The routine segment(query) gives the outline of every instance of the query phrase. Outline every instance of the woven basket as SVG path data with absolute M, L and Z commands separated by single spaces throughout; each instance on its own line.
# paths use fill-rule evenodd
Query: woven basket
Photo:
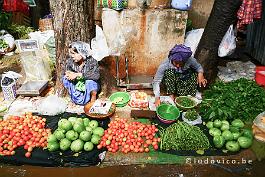
M 107 114 L 99 114 L 89 113 L 90 108 L 92 107 L 94 103 L 89 102 L 89 103 L 84 106 L 84 111 L 87 116 L 91 118 L 98 119 L 105 119 L 110 117 L 115 113 L 116 109 L 116 107 L 114 103 L 112 103 L 111 107 L 112 111 Z
M 39 22 L 39 29 L 40 31 L 53 30 L 53 23 L 52 18 L 47 18 L 43 19 L 40 19 Z

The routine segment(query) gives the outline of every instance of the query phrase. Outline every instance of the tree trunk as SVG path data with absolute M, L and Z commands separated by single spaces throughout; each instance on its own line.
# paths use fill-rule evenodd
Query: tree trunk
M 79 40 L 89 43 L 92 38 L 93 38 L 95 34 L 94 15 L 94 0 L 66 0 L 56 1 L 52 0 L 54 1 L 50 1 L 50 5 L 52 13 L 54 17 L 53 20 L 54 20 L 53 24 L 54 26 L 56 45 L 56 82 L 55 89 L 57 94 L 61 96 L 64 94 L 64 89 L 63 85 L 61 81 L 62 75 L 63 74 L 66 61 L 66 57 L 68 54 L 68 47 L 71 42 Z
M 2 13 L 2 9 L 4 0 L 0 0 L 0 7 Z
M 219 44 L 220 44 L 224 36 L 228 29 L 231 24 L 235 24 L 237 17 L 237 12 L 243 0 L 215 0 L 210 16 L 207 23 L 203 34 L 198 46 L 197 50 L 195 54 L 195 58 L 201 63 L 204 69 L 205 75 L 209 82 L 213 82 L 217 75 L 218 53 Z

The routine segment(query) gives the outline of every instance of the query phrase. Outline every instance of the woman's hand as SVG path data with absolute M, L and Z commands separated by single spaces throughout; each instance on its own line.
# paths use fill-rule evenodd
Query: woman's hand
M 206 87 L 207 81 L 204 77 L 203 73 L 198 73 L 198 81 L 199 87 L 203 87 L 201 86 Z
M 155 106 L 158 107 L 161 103 L 160 97 L 156 97 L 155 100 Z
M 81 73 L 77 73 L 70 71 L 66 71 L 65 75 L 68 80 L 74 80 L 79 76 L 80 76 Z

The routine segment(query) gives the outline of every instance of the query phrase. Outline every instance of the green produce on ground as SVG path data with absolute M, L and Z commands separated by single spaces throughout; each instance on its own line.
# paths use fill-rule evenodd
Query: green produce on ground
M 242 134 L 242 136 L 247 137 L 251 139 L 253 139 L 253 134 L 251 130 L 249 129 L 243 129 Z
M 78 133 L 73 130 L 70 130 L 66 132 L 66 138 L 71 141 L 75 140 L 79 137 Z
M 101 139 L 99 135 L 93 134 L 91 140 L 92 143 L 96 145 L 99 144 L 100 140 Z
M 65 138 L 61 140 L 60 141 L 60 149 L 64 151 L 68 150 L 69 149 L 71 145 L 71 141 L 66 138 Z
M 79 136 L 79 140 L 80 139 L 86 142 L 90 140 L 92 135 L 91 132 L 86 131 L 82 131 Z
M 255 81 L 244 79 L 243 78 L 235 81 L 230 82 L 226 83 L 219 81 L 212 85 L 209 90 L 204 91 L 203 95 L 204 95 L 202 103 L 200 104 L 199 113 L 204 119 L 209 120 L 213 120 L 218 119 L 222 120 L 226 119 L 229 120 L 240 119 L 245 122 L 246 121 L 252 121 L 259 114 L 264 111 L 265 105 L 265 90 L 261 87 L 256 84 Z
M 243 121 L 239 119 L 236 119 L 232 121 L 231 124 L 232 126 L 242 128 L 244 127 L 244 122 Z
M 218 128 L 214 127 L 213 128 L 209 128 L 209 134 L 213 136 L 213 143 L 216 148 L 225 148 L 229 151 L 234 152 L 236 152 L 240 150 L 240 148 L 248 148 L 252 145 L 253 135 L 251 130 L 249 129 L 244 129 L 244 124 L 241 120 L 237 119 L 236 119 L 231 122 L 231 126 L 228 121 L 225 120 L 221 121 L 222 125 L 222 126 Z M 207 127 L 211 127 L 215 125 L 213 122 L 209 121 L 206 125 Z M 216 121 L 219 127 L 219 120 L 215 120 L 215 123 Z
M 84 142 L 82 140 L 78 139 L 76 140 L 75 140 L 72 142 L 70 147 L 73 152 L 78 152 L 82 151 L 84 146 Z
M 95 145 L 91 142 L 86 142 L 84 145 L 84 149 L 85 151 L 89 151 L 93 150 L 94 146 Z
M 243 137 L 239 137 L 238 140 L 237 140 L 241 148 L 249 148 L 252 144 L 252 139 L 251 139 L 247 137 L 241 136 Z
M 222 133 L 220 132 L 222 131 L 217 128 L 212 128 L 209 130 L 209 134 L 212 136 L 218 136 L 219 134 L 219 137 Z
M 233 134 L 228 130 L 226 130 L 222 132 L 222 137 L 227 141 L 233 140 L 234 138 Z
M 82 150 L 87 151 L 92 151 L 95 145 L 99 144 L 101 138 L 104 134 L 105 130 L 101 127 L 99 127 L 99 123 L 95 120 L 91 120 L 91 121 L 87 118 L 68 117 L 70 118 L 68 119 L 64 118 L 58 121 L 58 128 L 52 133 L 54 134 L 49 135 L 47 140 L 48 142 L 48 150 L 51 151 L 55 151 L 59 150 L 64 151 L 70 150 L 74 152 L 81 152 Z
M 214 136 L 213 141 L 214 144 L 216 148 L 222 148 L 225 143 L 225 139 L 221 136 L 217 135 L 218 136 Z
M 48 144 L 50 142 L 57 142 L 57 139 L 55 135 L 53 134 L 52 134 L 48 136 L 47 140 Z
M 160 132 L 161 141 L 160 145 L 160 149 L 163 150 L 196 150 L 194 151 L 207 149 L 211 146 L 210 145 L 209 141 L 205 134 L 201 131 L 199 127 L 195 126 L 192 126 L 184 122 L 182 122 L 178 121 L 178 122 L 171 125 L 165 129 L 161 129 Z
M 216 128 L 220 128 L 222 125 L 222 121 L 218 119 L 217 119 L 213 122 L 213 126 Z
M 73 130 L 77 132 L 78 133 L 80 133 L 85 130 L 85 126 L 81 123 L 80 122 L 76 122 L 73 127 Z
M 57 151 L 59 148 L 59 143 L 57 142 L 49 142 L 47 148 L 48 146 L 48 150 L 52 152 L 55 151 Z
M 228 151 L 235 152 L 239 151 L 240 149 L 239 143 L 235 141 L 228 141 L 226 144 L 226 148 Z
M 98 122 L 96 120 L 92 120 L 89 122 L 89 126 L 93 129 L 96 129 L 94 128 L 98 127 Z
M 101 127 L 97 127 L 93 130 L 93 134 L 96 134 L 100 136 L 100 137 L 104 135 L 104 129 Z
M 61 139 L 65 138 L 65 135 L 63 130 L 57 129 L 56 129 L 54 133 L 53 133 L 57 139 L 57 140 L 61 140 Z
M 209 122 L 208 121 L 206 125 L 208 129 L 209 129 L 213 128 L 213 123 L 214 122 L 210 121 Z

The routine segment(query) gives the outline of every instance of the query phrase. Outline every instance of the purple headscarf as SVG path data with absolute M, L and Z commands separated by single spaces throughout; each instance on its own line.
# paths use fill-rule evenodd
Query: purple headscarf
M 192 55 L 192 51 L 191 51 L 190 47 L 188 47 L 184 45 L 175 45 L 170 51 L 168 56 L 169 60 L 174 61 L 184 61 L 184 62 Z

